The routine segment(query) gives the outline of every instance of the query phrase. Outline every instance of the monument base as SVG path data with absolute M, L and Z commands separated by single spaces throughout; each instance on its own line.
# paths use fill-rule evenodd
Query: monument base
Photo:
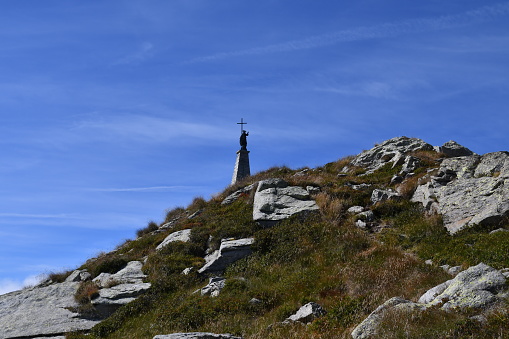
M 249 151 L 240 149 L 242 150 L 237 151 L 237 156 L 233 175 L 231 183 L 231 185 L 233 185 L 244 178 L 248 176 L 250 176 Z

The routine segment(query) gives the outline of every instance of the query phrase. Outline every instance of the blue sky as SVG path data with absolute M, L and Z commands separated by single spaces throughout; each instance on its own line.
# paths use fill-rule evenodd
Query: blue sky
M 76 267 L 99 252 L 110 250 L 153 220 L 162 222 L 166 209 L 186 205 L 196 196 L 210 197 L 230 184 L 238 143 L 240 118 L 247 122 L 252 173 L 277 165 L 314 167 L 371 148 L 375 143 L 397 136 L 419 137 L 436 146 L 453 139 L 480 154 L 509 149 L 507 130 L 509 123 L 509 2 L 484 0 L 414 1 L 262 0 L 258 1 L 220 0 L 152 0 L 70 1 L 8 0 L 0 2 L 0 151 L 0 294 L 21 287 L 40 273 Z

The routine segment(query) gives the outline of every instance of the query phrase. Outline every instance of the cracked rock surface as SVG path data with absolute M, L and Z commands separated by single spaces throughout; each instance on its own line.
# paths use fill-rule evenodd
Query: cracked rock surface
M 496 225 L 509 215 L 509 152 L 493 152 L 482 156 L 476 155 L 444 159 L 436 176 L 432 177 L 431 181 L 418 187 L 413 196 L 412 201 L 421 203 L 430 211 L 439 213 L 443 216 L 444 224 L 448 231 L 453 234 L 463 229 L 476 225 Z
M 289 186 L 287 182 L 281 179 L 275 178 L 260 181 L 254 198 L 253 209 L 253 219 L 256 221 L 270 224 L 287 218 L 295 214 L 310 211 L 315 211 L 319 209 L 315 201 L 311 199 L 308 191 L 302 187 L 296 186 Z
M 97 321 L 80 318 L 78 314 L 69 310 L 77 306 L 74 295 L 79 285 L 79 282 L 64 282 L 62 283 L 54 284 L 44 287 L 36 287 L 13 292 L 0 296 L 0 338 L 54 336 L 63 335 L 63 333 L 75 330 L 86 330 L 91 328 L 99 322 Z

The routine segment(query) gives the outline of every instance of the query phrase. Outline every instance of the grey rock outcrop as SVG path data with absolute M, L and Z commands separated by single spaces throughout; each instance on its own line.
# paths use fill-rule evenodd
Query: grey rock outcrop
M 74 299 L 74 295 L 79 285 L 79 282 L 65 282 L 54 284 L 44 287 L 36 287 L 22 290 L 6 294 L 0 296 L 0 338 L 6 338 L 23 337 L 21 338 L 58 336 L 70 331 L 79 330 L 88 330 L 98 323 L 98 321 L 80 318 L 79 314 L 75 313 L 71 310 L 78 306 Z
M 248 194 L 255 186 L 255 184 L 252 184 L 240 189 L 229 195 L 223 200 L 221 204 L 223 205 L 227 205 L 232 203 L 238 199 L 238 198 L 244 194 Z
M 137 284 L 142 283 L 146 276 L 143 272 L 142 269 L 143 264 L 138 261 L 130 261 L 126 267 L 114 274 L 106 273 L 102 273 L 92 280 L 100 287 L 108 287 L 112 285 L 125 284 Z
M 417 310 L 421 310 L 425 308 L 421 305 L 419 305 L 410 301 L 397 297 L 393 297 L 381 305 L 377 308 L 362 322 L 353 330 L 351 334 L 354 339 L 360 339 L 375 338 L 381 321 L 383 317 L 388 310 L 395 310 L 407 312 L 411 312 Z
M 90 280 L 92 276 L 91 275 L 87 270 L 76 270 L 68 276 L 65 281 L 68 282 L 77 282 Z
M 433 146 L 418 138 L 398 137 L 386 141 L 381 144 L 376 146 L 370 150 L 364 151 L 355 157 L 350 164 L 354 166 L 363 167 L 367 169 L 367 173 L 371 173 L 389 163 L 393 163 L 393 165 L 399 165 L 405 163 L 405 155 L 412 152 L 424 150 L 433 150 Z
M 509 213 L 509 152 L 496 152 L 486 154 L 482 156 L 475 155 L 445 159 L 441 164 L 437 174 L 431 181 L 418 187 L 411 200 L 415 202 L 419 202 L 430 211 L 443 215 L 444 224 L 450 233 L 454 234 L 460 230 L 477 224 L 484 225 L 496 225 L 506 217 Z
M 436 152 L 442 153 L 449 157 L 469 156 L 474 154 L 474 152 L 452 140 L 445 143 L 441 146 L 435 146 L 434 148 Z
M 391 190 L 374 189 L 372 193 L 371 198 L 371 202 L 374 204 L 388 200 L 394 200 L 399 199 L 401 198 L 400 194 Z
M 364 207 L 360 206 L 353 206 L 349 208 L 348 208 L 347 212 L 349 213 L 353 213 L 355 214 L 363 212 L 365 210 Z
M 218 334 L 202 332 L 191 332 L 189 333 L 177 333 L 165 335 L 158 335 L 153 338 L 154 339 L 242 339 L 242 337 L 232 336 L 234 335 L 228 334 Z
M 400 174 L 407 174 L 412 172 L 417 169 L 420 165 L 420 161 L 417 157 L 411 156 L 406 156 L 404 160 L 402 168 L 400 172 Z M 396 164 L 397 163 L 393 164 L 396 165 Z
M 190 240 L 191 233 L 191 229 L 185 229 L 183 230 L 174 232 L 170 234 L 164 239 L 162 243 L 157 246 L 156 250 L 160 250 L 167 246 L 169 244 L 176 241 L 189 242 Z
M 356 327 L 352 333 L 353 338 L 358 339 L 375 337 L 381 321 L 385 313 L 389 310 L 394 310 L 411 312 L 422 311 L 429 307 L 438 307 L 445 311 L 460 310 L 468 309 L 481 312 L 495 305 L 500 301 L 509 297 L 507 292 L 508 288 L 503 272 L 481 263 L 462 272 L 458 273 L 456 277 L 432 288 L 422 295 L 419 299 L 417 303 L 397 297 L 392 298 L 387 301 L 370 314 L 365 320 Z
M 304 323 L 310 323 L 315 319 L 320 317 L 326 314 L 326 312 L 318 303 L 310 302 L 300 308 L 297 312 L 285 320 L 288 321 L 298 321 Z
M 253 212 L 253 219 L 265 225 L 269 226 L 280 220 L 285 219 L 295 214 L 310 211 L 315 211 L 319 209 L 315 201 L 310 199 L 310 194 L 306 189 L 296 186 L 288 186 L 288 183 L 281 179 L 275 178 L 260 181 L 254 197 Z
M 202 273 L 218 273 L 224 271 L 228 265 L 249 255 L 252 253 L 251 246 L 254 242 L 254 238 L 244 238 L 235 240 L 223 239 L 220 246 L 219 250 L 214 251 L 213 253 L 205 257 L 206 264 L 197 272 Z
M 217 297 L 220 293 L 220 291 L 224 288 L 226 283 L 226 279 L 221 277 L 211 277 L 208 284 L 204 287 L 199 290 L 201 295 L 209 295 L 212 297 Z
M 445 282 L 433 288 L 425 293 L 419 300 L 420 303 L 424 303 L 431 306 L 440 304 L 442 309 L 446 310 L 458 308 L 460 309 L 471 308 L 483 309 L 488 307 L 500 299 L 497 295 L 505 289 L 507 289 L 505 276 L 497 270 L 487 265 L 481 263 L 457 274 L 455 278 Z
M 358 184 L 354 184 L 348 183 L 344 185 L 351 188 L 354 190 L 360 191 L 368 188 L 372 186 L 371 184 L 362 183 L 357 185 Z
M 138 261 L 131 261 L 125 268 L 114 274 L 102 273 L 93 280 L 101 289 L 99 291 L 99 297 L 92 300 L 92 304 L 100 317 L 104 318 L 109 316 L 119 307 L 133 301 L 139 296 L 150 288 L 152 284 L 142 282 L 147 277 L 142 271 L 143 264 Z
M 92 305 L 94 305 L 96 311 L 100 317 L 105 318 L 112 314 L 119 307 L 133 301 L 143 293 L 147 291 L 151 287 L 151 283 L 137 283 L 133 284 L 121 284 L 108 288 L 100 289 L 98 298 L 92 300 Z

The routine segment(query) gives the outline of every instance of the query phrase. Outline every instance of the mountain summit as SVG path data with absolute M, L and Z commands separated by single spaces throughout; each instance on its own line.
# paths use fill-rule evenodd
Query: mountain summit
M 479 155 L 453 141 L 435 147 L 418 138 L 398 137 L 386 141 L 357 155 L 344 158 L 317 168 L 290 169 L 285 167 L 275 167 L 240 180 L 208 201 L 196 197 L 189 206 L 172 209 L 161 223 L 152 223 L 138 231 L 136 239 L 127 241 L 113 251 L 90 259 L 74 271 L 53 273 L 39 285 L 0 296 L 0 338 L 278 338 L 501 338 L 509 336 L 509 152 L 497 152 Z

